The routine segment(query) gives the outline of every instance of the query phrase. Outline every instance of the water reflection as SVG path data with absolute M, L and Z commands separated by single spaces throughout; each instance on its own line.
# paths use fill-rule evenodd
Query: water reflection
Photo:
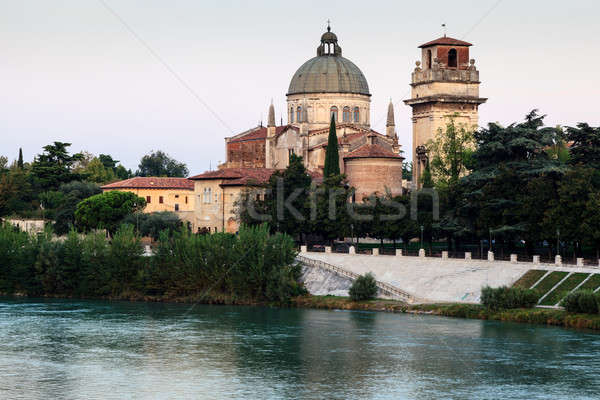
M 475 398 L 554 398 L 561 397 L 594 398 L 600 391 L 599 335 L 539 326 L 380 313 L 244 307 L 200 306 L 116 302 L 68 301 L 7 301 L 0 302 L 0 393 L 2 398 L 162 398 L 166 397 L 223 398 Z

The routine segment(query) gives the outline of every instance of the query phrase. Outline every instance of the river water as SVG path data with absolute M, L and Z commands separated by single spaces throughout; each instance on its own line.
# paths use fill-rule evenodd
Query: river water
M 0 299 L 0 399 L 70 399 L 93 398 L 122 399 L 136 398 L 279 399 L 288 398 L 311 399 L 499 399 L 600 398 L 600 335 L 566 329 L 522 324 L 368 312 L 140 303 L 60 300 L 22 300 Z

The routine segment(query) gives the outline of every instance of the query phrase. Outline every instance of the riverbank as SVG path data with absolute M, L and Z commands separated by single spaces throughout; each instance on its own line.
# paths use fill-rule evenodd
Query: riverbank
M 542 308 L 522 309 L 515 309 L 500 311 L 492 311 L 480 305 L 472 304 L 458 304 L 454 303 L 442 304 L 427 304 L 411 305 L 399 301 L 379 299 L 361 302 L 352 302 L 348 297 L 326 296 L 303 296 L 292 299 L 293 305 L 297 307 L 323 309 L 357 310 L 428 315 L 434 315 L 459 318 L 490 320 L 559 326 L 569 328 L 586 329 L 600 331 L 600 315 L 582 314 L 571 314 L 561 309 L 546 309 Z
M 586 329 L 600 332 L 600 315 L 584 314 L 571 314 L 561 309 L 534 308 L 530 309 L 515 309 L 499 311 L 493 311 L 476 304 L 459 304 L 455 303 L 435 304 L 419 304 L 413 305 L 394 300 L 382 299 L 354 302 L 347 297 L 331 296 L 318 296 L 310 295 L 294 297 L 289 303 L 268 302 L 234 297 L 220 293 L 215 292 L 182 296 L 158 295 L 145 295 L 134 291 L 115 296 L 89 297 L 55 296 L 42 296 L 46 298 L 71 298 L 95 300 L 170 303 L 220 305 L 253 306 L 288 307 L 334 310 L 350 310 L 428 315 L 433 315 L 457 318 L 488 320 L 558 326 L 567 328 Z M 21 297 L 26 298 L 29 296 L 16 294 L 11 295 L 0 293 L 3 297 Z

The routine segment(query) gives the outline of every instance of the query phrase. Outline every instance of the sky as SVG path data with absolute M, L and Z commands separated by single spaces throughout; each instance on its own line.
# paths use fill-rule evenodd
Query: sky
M 366 76 L 372 96 L 371 127 L 383 133 L 389 98 L 395 103 L 396 130 L 406 155 L 410 158 L 411 138 L 411 109 L 401 101 L 409 97 L 410 75 L 420 54 L 418 45 L 443 35 L 441 24 L 446 23 L 448 36 L 472 42 L 471 55 L 480 71 L 480 95 L 489 99 L 480 109 L 480 124 L 518 122 L 534 107 L 547 116 L 546 125 L 573 125 L 584 120 L 594 126 L 600 125 L 598 107 L 600 51 L 599 2 L 590 0 L 554 1 L 531 0 L 377 1 L 323 1 L 139 0 L 0 0 L 0 154 L 15 159 L 21 146 L 27 162 L 53 141 L 69 142 L 73 151 L 110 154 L 134 171 L 144 153 L 160 149 L 188 165 L 191 174 L 198 174 L 225 161 L 224 139 L 266 121 L 268 106 L 273 99 L 278 123 L 285 112 L 285 94 L 294 71 L 314 55 L 328 18 L 346 57 L 355 63 Z

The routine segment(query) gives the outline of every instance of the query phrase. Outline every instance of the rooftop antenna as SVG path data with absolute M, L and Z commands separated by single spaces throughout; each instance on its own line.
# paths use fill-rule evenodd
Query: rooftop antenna
M 446 37 L 447 32 L 446 25 L 444 22 L 441 26 L 442 26 L 444 34 L 444 37 Z

